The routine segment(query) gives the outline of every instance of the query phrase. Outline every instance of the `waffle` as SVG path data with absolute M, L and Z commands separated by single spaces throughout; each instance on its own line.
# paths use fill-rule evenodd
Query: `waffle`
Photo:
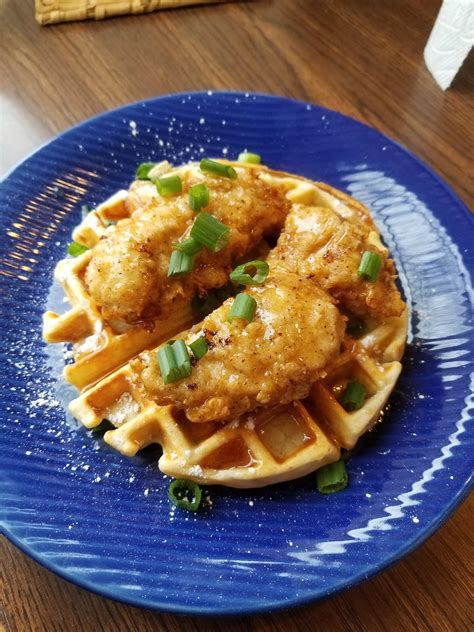
M 81 389 L 93 383 L 125 362 L 144 349 L 170 338 L 176 331 L 192 324 L 194 316 L 189 303 L 176 306 L 172 321 L 156 319 L 150 329 L 143 326 L 130 327 L 123 331 L 112 323 L 108 323 L 103 320 L 99 310 L 87 290 L 84 281 L 84 274 L 92 252 L 88 251 L 74 259 L 64 259 L 56 266 L 55 278 L 63 287 L 67 297 L 73 307 L 62 316 L 48 310 L 43 317 L 43 337 L 47 343 L 67 342 L 72 343 L 74 362 L 64 367 L 63 374 L 68 382 Z
M 157 319 L 147 326 L 127 327 L 120 323 L 107 323 L 102 317 L 84 282 L 84 275 L 92 254 L 90 250 L 75 258 L 68 258 L 60 261 L 55 268 L 55 280 L 61 284 L 72 307 L 63 316 L 48 310 L 43 316 L 43 339 L 49 343 L 72 343 L 74 362 L 65 366 L 63 374 L 68 382 L 81 389 L 93 383 L 127 361 L 141 351 L 169 338 L 178 328 L 182 329 L 191 325 L 195 319 L 189 303 L 177 304 L 171 321 Z M 121 190 L 87 214 L 83 220 L 73 231 L 73 240 L 91 250 L 107 232 L 114 231 L 116 222 L 131 217 L 131 206 L 128 202 L 129 191 Z M 156 166 L 154 170 L 157 176 L 164 173 L 172 167 L 166 160 Z
M 131 366 L 127 364 L 86 391 L 71 403 L 70 410 L 87 428 L 94 428 L 107 418 L 116 428 L 105 433 L 105 441 L 126 456 L 133 456 L 141 449 L 153 443 L 161 444 L 163 451 L 158 467 L 167 475 L 206 483 L 246 488 L 263 486 L 300 477 L 340 457 L 340 447 L 352 448 L 359 437 L 376 423 L 400 373 L 407 326 L 406 311 L 402 316 L 390 319 L 357 340 L 345 336 L 341 354 L 328 370 L 327 377 L 313 385 L 309 399 L 247 415 L 239 420 L 226 423 L 192 423 L 170 406 L 159 406 L 149 399 Z M 346 412 L 338 402 L 338 395 L 352 378 L 366 385 L 368 396 L 362 408 L 352 413 Z
M 47 342 L 73 342 L 75 362 L 64 369 L 65 379 L 84 390 L 70 405 L 71 412 L 86 428 L 94 428 L 106 419 L 116 427 L 104 434 L 105 441 L 124 455 L 131 456 L 150 444 L 160 443 L 163 452 L 158 464 L 161 471 L 172 477 L 189 479 L 202 483 L 244 488 L 259 487 L 297 478 L 339 458 L 341 448 L 350 449 L 378 420 L 401 371 L 401 360 L 407 333 L 407 312 L 378 323 L 369 323 L 368 331 L 358 339 L 346 335 L 339 356 L 326 370 L 326 377 L 313 385 L 308 399 L 249 414 L 228 423 L 190 423 L 182 413 L 169 406 L 159 406 L 149 397 L 130 362 L 141 350 L 157 348 L 166 339 L 186 336 L 194 320 L 189 305 L 177 306 L 172 320 L 155 321 L 152 329 L 137 326 L 121 331 L 112 323 L 105 322 L 82 280 L 91 255 L 89 251 L 74 259 L 65 259 L 58 264 L 55 275 L 64 288 L 72 308 L 62 316 L 49 312 L 44 315 L 44 337 Z M 259 169 L 261 178 L 283 187 L 290 202 L 331 207 L 341 215 L 363 221 L 373 228 L 370 238 L 376 246 L 383 249 L 378 232 L 367 209 L 355 200 L 325 184 L 258 166 L 238 164 L 240 168 Z M 106 232 L 116 229 L 108 223 L 131 215 L 126 192 L 119 193 L 89 214 L 74 233 L 75 240 L 91 248 Z M 367 397 L 361 409 L 348 413 L 339 403 L 340 396 L 350 380 L 356 380 L 366 387 Z M 164 163 L 159 169 L 168 170 L 170 166 Z M 195 168 L 189 165 L 180 169 Z
M 81 390 L 95 382 L 129 360 L 140 352 L 168 339 L 178 331 L 190 326 L 196 319 L 188 303 L 176 304 L 172 319 L 156 319 L 151 323 L 130 327 L 117 323 L 107 323 L 102 317 L 84 282 L 84 274 L 92 253 L 88 251 L 78 257 L 65 259 L 56 264 L 55 279 L 61 284 L 72 307 L 63 315 L 48 310 L 43 317 L 43 338 L 48 343 L 72 343 L 74 363 L 66 365 L 63 373 L 66 380 Z M 261 172 L 261 176 L 268 184 L 283 186 L 288 199 L 293 203 L 329 205 L 343 215 L 355 214 L 371 223 L 368 210 L 350 197 L 322 183 L 317 183 L 282 172 L 272 171 L 262 166 L 238 164 L 239 168 L 256 169 Z M 90 212 L 73 231 L 73 240 L 90 249 L 104 236 L 114 230 L 117 222 L 132 215 L 134 206 L 131 202 L 133 191 L 122 190 Z M 154 166 L 153 173 L 156 177 L 170 171 L 172 167 L 166 160 Z M 173 173 L 181 173 L 198 168 L 195 162 L 175 169 Z

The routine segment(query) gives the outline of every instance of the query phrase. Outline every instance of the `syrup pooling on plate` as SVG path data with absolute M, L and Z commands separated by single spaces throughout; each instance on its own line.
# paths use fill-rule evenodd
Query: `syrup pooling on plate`
M 70 404 L 73 415 L 92 429 L 107 417 L 116 428 L 105 433 L 105 441 L 129 457 L 153 441 L 162 444 L 161 471 L 174 477 L 237 487 L 257 487 L 302 476 L 340 458 L 340 447 L 351 447 L 377 420 L 399 375 L 406 332 L 406 311 L 394 284 L 394 268 L 367 209 L 350 197 L 326 185 L 254 164 L 209 161 L 175 168 L 163 163 L 154 166 L 158 179 L 135 182 L 128 193 L 91 212 L 73 234 L 77 240 L 97 245 L 74 261 L 60 262 L 58 269 L 74 308 L 59 321 L 51 314 L 45 315 L 46 336 L 60 338 L 72 317 L 92 323 L 95 331 L 107 332 L 100 351 L 101 363 L 93 364 L 97 348 L 88 351 L 80 337 L 75 341 L 77 362 L 95 369 L 81 376 L 82 393 Z M 160 265 L 153 296 L 148 290 L 148 271 L 140 300 L 124 303 L 99 282 L 101 274 L 113 270 L 115 286 L 132 262 L 141 271 L 143 247 L 146 243 L 146 216 L 155 217 L 152 230 L 160 234 L 159 218 L 171 225 L 172 239 L 144 255 L 149 263 L 156 253 Z M 246 284 L 203 321 L 190 308 L 191 297 L 228 283 L 232 266 L 240 263 L 233 277 Z M 265 258 L 270 248 L 261 246 L 266 231 L 280 231 L 278 245 L 267 257 L 268 264 L 244 268 L 256 246 Z M 349 326 L 348 311 L 371 324 L 355 335 Z M 266 291 L 281 297 L 273 318 L 265 305 Z M 254 305 L 231 320 L 232 310 L 239 296 Z M 125 275 L 127 299 L 136 295 L 141 274 L 130 279 Z M 223 214 L 220 199 L 234 200 L 234 213 Z M 217 272 L 207 269 L 201 284 L 199 271 L 217 261 Z M 168 288 L 180 288 L 175 301 L 169 304 Z M 324 239 L 315 240 L 314 226 L 321 226 Z M 120 218 L 117 223 L 105 226 L 106 215 Z M 360 269 L 367 256 L 376 267 Z M 175 252 L 184 268 L 176 275 Z M 239 349 L 245 350 L 242 368 L 238 368 Z M 196 229 L 203 217 L 208 235 Z M 306 288 L 285 293 L 285 286 Z M 304 240 L 295 235 L 303 226 Z M 251 218 L 255 199 L 257 217 Z M 267 269 L 259 281 L 257 271 Z M 135 227 L 141 222 L 138 241 Z M 173 304 L 173 315 L 164 316 Z M 350 274 L 343 275 L 350 261 Z

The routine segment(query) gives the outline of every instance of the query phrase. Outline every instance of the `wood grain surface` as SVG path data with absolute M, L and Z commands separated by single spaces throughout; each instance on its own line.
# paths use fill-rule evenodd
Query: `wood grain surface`
M 422 52 L 441 2 L 437 0 L 258 0 L 163 11 L 149 15 L 118 18 L 96 23 L 74 23 L 42 28 L 35 22 L 33 1 L 0 0 L 0 74 L 1 174 L 51 136 L 95 113 L 136 100 L 170 92 L 205 89 L 240 89 L 280 94 L 308 100 L 353 116 L 383 131 L 418 155 L 447 181 L 466 203 L 472 205 L 473 120 L 474 69 L 472 53 L 448 92 L 439 89 L 424 66 Z M 470 498 L 444 527 L 408 558 L 368 582 L 324 602 L 296 610 L 255 617 L 220 619 L 185 618 L 143 611 L 106 600 L 63 581 L 30 560 L 4 539 L 0 541 L 0 631 L 82 631 L 219 631 L 264 630 L 279 632 L 306 630 L 421 630 L 462 631 L 474 628 L 471 593 L 473 502 Z

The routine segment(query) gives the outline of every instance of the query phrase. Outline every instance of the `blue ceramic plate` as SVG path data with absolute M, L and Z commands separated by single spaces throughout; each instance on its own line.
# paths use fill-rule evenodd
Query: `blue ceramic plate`
M 255 94 L 207 92 L 169 96 L 135 104 L 98 116 L 61 135 L 22 163 L 4 181 L 0 189 L 2 336 L 0 467 L 0 517 L 4 534 L 35 560 L 78 585 L 131 604 L 180 613 L 251 613 L 308 602 L 356 584 L 412 551 L 446 519 L 467 492 L 472 466 L 472 443 L 467 435 L 473 407 L 473 293 L 470 275 L 473 265 L 473 218 L 441 180 L 413 156 L 376 131 L 335 112 L 297 101 Z M 169 481 L 156 468 L 157 450 L 149 450 L 133 459 L 124 458 L 68 418 L 61 403 L 71 395 L 58 378 L 64 361 L 62 349 L 47 349 L 41 338 L 41 315 L 47 305 L 59 301 L 51 280 L 55 263 L 63 256 L 73 228 L 80 220 L 82 203 L 93 205 L 129 183 L 139 162 L 165 158 L 177 164 L 206 155 L 234 157 L 244 148 L 260 153 L 269 166 L 324 181 L 353 195 L 369 206 L 396 261 L 411 314 L 411 335 L 401 377 L 384 422 L 365 439 L 349 465 L 350 486 L 340 494 L 322 497 L 315 489 L 314 476 L 258 491 L 209 490 L 213 505 L 197 515 L 171 510 L 166 494 Z

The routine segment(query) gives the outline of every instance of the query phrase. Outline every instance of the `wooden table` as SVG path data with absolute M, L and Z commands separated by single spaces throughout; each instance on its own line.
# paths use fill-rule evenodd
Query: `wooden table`
M 74 23 L 42 28 L 34 22 L 33 2 L 2 0 L 0 75 L 2 83 L 2 173 L 52 135 L 100 111 L 143 98 L 170 92 L 203 89 L 241 89 L 281 94 L 312 101 L 363 120 L 401 142 L 434 168 L 468 204 L 472 202 L 472 135 L 473 57 L 465 64 L 450 90 L 443 94 L 424 67 L 422 52 L 441 0 L 398 0 L 394 2 L 370 2 L 359 0 L 262 0 L 158 12 L 153 15 L 113 19 L 99 23 Z M 256 630 L 288 631 L 311 630 L 468 630 L 471 612 L 469 602 L 469 561 L 474 503 L 470 499 L 436 535 L 405 560 L 370 581 L 322 603 L 289 612 L 236 620 L 182 618 L 143 611 L 106 600 L 69 584 L 33 562 L 4 540 L 0 543 L 1 587 L 0 630 L 30 631 L 167 630 L 171 631 Z

